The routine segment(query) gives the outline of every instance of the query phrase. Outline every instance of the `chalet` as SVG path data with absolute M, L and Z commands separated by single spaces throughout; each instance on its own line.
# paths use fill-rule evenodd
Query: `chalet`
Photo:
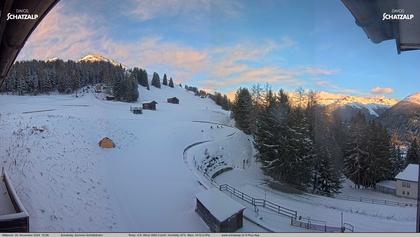
M 419 168 L 417 164 L 409 164 L 406 168 L 395 177 L 396 181 L 395 187 L 396 191 L 396 195 L 399 196 L 408 198 L 412 198 L 416 199 L 417 198 L 418 188 L 418 168 Z
M 25 209 L 17 195 L 15 190 L 9 178 L 3 168 L 0 183 L 0 232 L 29 232 L 29 217 L 28 213 Z
M 115 97 L 110 95 L 108 95 L 106 96 L 106 100 L 112 101 L 110 100 L 115 100 Z
M 142 114 L 142 107 L 136 107 L 130 106 L 130 111 L 134 114 Z
M 243 212 L 245 207 L 224 194 L 216 188 L 213 188 L 196 194 L 196 211 L 207 225 L 212 232 L 234 232 L 243 226 Z
M 146 110 L 156 110 L 156 104 L 159 104 L 155 101 L 150 101 L 152 102 L 146 102 L 142 104 L 142 108 Z
M 167 101 L 169 103 L 175 104 L 179 104 L 179 99 L 176 97 L 171 97 L 173 98 L 168 98 Z

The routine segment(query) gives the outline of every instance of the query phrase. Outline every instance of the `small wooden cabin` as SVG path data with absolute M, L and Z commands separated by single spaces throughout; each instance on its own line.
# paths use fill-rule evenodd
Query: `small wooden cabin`
M 243 211 L 245 207 L 239 203 L 235 201 L 220 191 L 216 187 L 202 192 L 197 194 L 196 195 L 196 211 L 200 216 L 203 220 L 209 227 L 212 232 L 234 232 L 239 229 L 243 226 Z
M 29 232 L 29 215 L 18 197 L 14 188 L 9 178 L 2 167 L 2 173 L 0 183 L 0 232 Z
M 130 106 L 130 111 L 134 114 L 142 114 L 142 107 L 136 107 Z
M 156 104 L 159 104 L 155 101 L 150 101 L 152 102 L 146 102 L 142 104 L 142 108 L 146 110 L 156 110 Z
M 173 98 L 168 98 L 167 101 L 169 103 L 175 104 L 179 104 L 179 99 L 176 97 L 171 97 Z
M 115 144 L 114 143 L 110 138 L 106 137 L 103 138 L 103 140 L 102 138 L 98 144 L 100 147 L 105 148 L 115 148 Z

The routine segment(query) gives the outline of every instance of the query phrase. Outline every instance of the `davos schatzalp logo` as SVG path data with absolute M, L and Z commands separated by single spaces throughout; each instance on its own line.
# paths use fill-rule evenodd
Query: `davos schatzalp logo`
M 389 20 L 411 20 L 414 18 L 414 14 L 410 13 L 405 13 L 405 10 L 403 9 L 393 9 L 392 8 L 391 13 L 383 13 L 382 21 Z
M 16 9 L 15 13 L 8 13 L 7 16 L 7 21 L 12 20 L 34 20 L 38 18 L 38 15 L 36 14 L 30 14 L 28 9 Z

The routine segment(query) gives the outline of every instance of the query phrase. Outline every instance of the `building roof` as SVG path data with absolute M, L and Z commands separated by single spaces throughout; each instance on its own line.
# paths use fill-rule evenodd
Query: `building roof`
M 196 194 L 196 197 L 206 208 L 215 218 L 221 222 L 227 219 L 233 215 L 246 208 L 245 207 L 224 194 L 216 188 L 213 188 Z
M 409 164 L 406 168 L 395 177 L 396 179 L 410 181 L 417 182 L 418 180 L 418 165 L 416 164 Z
M 352 14 L 356 20 L 356 24 L 364 30 L 368 38 L 370 39 L 375 43 L 379 43 L 385 40 L 395 39 L 398 53 L 402 51 L 420 49 L 420 17 L 417 15 L 420 14 L 420 1 L 404 0 L 371 0 L 367 1 L 359 0 L 342 0 L 342 1 Z M 408 16 L 413 15 L 412 19 L 385 19 L 384 17 L 390 18 L 391 15 L 404 15 Z

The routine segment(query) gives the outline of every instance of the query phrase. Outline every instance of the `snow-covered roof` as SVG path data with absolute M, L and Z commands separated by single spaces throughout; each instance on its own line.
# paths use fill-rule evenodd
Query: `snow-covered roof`
M 216 188 L 213 188 L 196 194 L 196 197 L 206 208 L 215 218 L 221 222 L 227 219 L 245 208 L 244 206 L 228 197 Z
M 396 176 L 396 179 L 402 180 L 411 181 L 417 182 L 418 178 L 418 165 L 416 164 L 409 164 L 405 169 Z

